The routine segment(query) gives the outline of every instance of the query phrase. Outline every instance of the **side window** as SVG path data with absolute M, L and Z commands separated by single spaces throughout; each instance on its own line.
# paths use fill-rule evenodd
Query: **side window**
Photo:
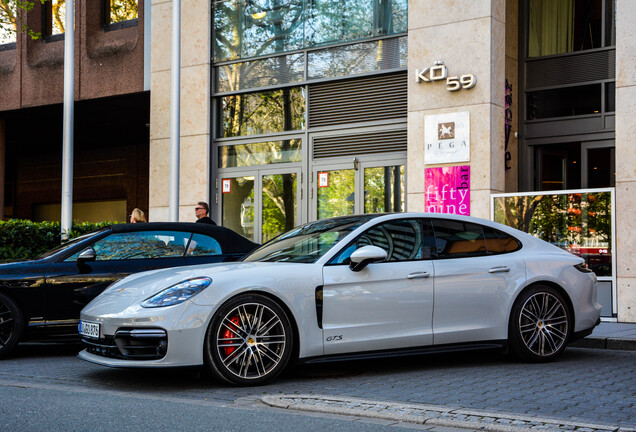
M 519 241 L 510 235 L 496 229 L 484 226 L 483 228 L 485 236 L 487 252 L 489 255 L 513 252 L 520 249 L 521 246 Z
M 422 259 L 423 255 L 422 238 L 422 228 L 419 220 L 396 220 L 383 223 L 370 229 L 361 235 L 330 262 L 336 264 L 348 264 L 350 255 L 359 248 L 368 245 L 378 246 L 387 252 L 387 261 L 406 261 Z
M 143 232 L 115 233 L 100 240 L 93 244 L 93 248 L 96 253 L 96 261 L 135 259 L 144 259 L 174 257 L 180 257 L 184 255 L 185 247 L 190 237 L 190 233 L 166 231 L 147 231 Z M 78 253 L 64 260 L 67 261 L 76 261 Z
M 223 253 L 221 246 L 217 240 L 212 237 L 205 235 L 194 233 L 188 247 L 186 254 L 188 256 L 204 256 L 219 255 Z
M 434 228 L 437 258 L 451 258 L 470 257 L 486 255 L 487 253 L 486 243 L 483 229 L 481 225 L 454 220 L 438 219 L 432 219 L 432 223 Z

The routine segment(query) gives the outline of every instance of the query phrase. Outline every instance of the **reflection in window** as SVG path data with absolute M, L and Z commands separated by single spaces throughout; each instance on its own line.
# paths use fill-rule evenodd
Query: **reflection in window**
M 66 15 L 65 0 L 51 0 L 43 4 L 45 16 L 44 25 L 44 34 L 49 37 L 63 34 L 65 31 L 65 21 Z
M 15 43 L 17 39 L 16 8 L 16 4 L 13 2 L 0 1 L 0 45 Z
M 254 241 L 254 176 L 225 179 L 221 180 L 230 184 L 227 190 L 223 184 L 222 202 L 222 225 L 253 241 Z
M 297 213 L 296 195 L 297 185 L 297 176 L 294 172 L 287 174 L 278 174 L 266 175 L 262 177 L 262 216 L 263 220 L 262 225 L 262 241 L 266 242 L 280 234 L 288 231 L 297 225 L 296 215 Z
M 372 228 L 360 235 L 357 239 L 334 258 L 330 263 L 349 264 L 351 254 L 356 250 L 364 246 L 376 246 L 386 251 L 387 255 L 386 261 L 406 261 L 419 260 L 423 258 L 430 258 L 430 247 L 427 248 L 422 246 L 422 232 L 421 225 L 419 220 L 396 220 L 386 222 Z
M 127 21 L 138 19 L 138 0 L 104 0 L 104 24 L 109 25 Z
M 302 157 L 301 152 L 301 144 L 302 140 L 298 139 L 287 140 L 222 146 L 219 147 L 219 168 L 241 167 L 280 163 L 295 162 L 300 162 Z
M 280 56 L 221 65 L 215 68 L 218 84 L 217 92 L 230 92 L 253 88 L 278 86 L 302 81 L 305 67 L 305 57 L 303 53 L 298 53 Z
M 364 199 L 365 213 L 400 212 L 404 212 L 404 198 L 405 194 L 404 183 L 404 164 L 397 166 L 391 166 L 368 168 L 364 169 Z
M 408 54 L 407 37 L 398 37 L 334 47 L 312 51 L 308 53 L 308 79 L 315 79 L 348 76 L 383 70 L 406 67 Z
M 184 255 L 185 248 L 191 233 L 164 231 L 149 231 L 143 232 L 114 233 L 96 242 L 92 246 L 96 253 L 96 261 L 139 259 L 161 258 L 172 257 L 180 257 Z M 78 253 L 64 260 L 67 261 L 76 261 Z
M 435 234 L 436 248 L 436 253 L 439 258 L 455 258 L 479 256 L 487 254 L 486 243 L 482 225 L 452 220 L 432 219 Z
M 551 90 L 535 91 L 527 93 L 527 119 L 530 120 L 559 117 L 566 117 L 591 114 L 599 114 L 602 110 L 601 93 L 602 87 L 601 83 L 589 85 L 563 88 Z
M 221 247 L 217 240 L 211 237 L 204 235 L 195 233 L 190 241 L 186 255 L 189 256 L 207 256 L 223 254 L 222 253 Z
M 230 137 L 281 132 L 304 129 L 305 119 L 305 102 L 304 89 L 297 87 L 264 92 L 234 95 L 225 97 L 219 99 L 222 120 L 220 124 L 220 137 Z
M 611 192 L 592 192 L 590 193 L 572 193 L 525 196 L 503 196 L 494 198 L 494 220 L 528 233 L 584 258 L 591 269 L 599 276 L 612 276 L 612 241 Z
M 408 0 L 314 0 L 310 2 L 302 0 L 229 0 L 214 3 L 214 55 L 215 61 L 238 59 L 283 52 L 321 45 L 337 43 L 406 32 L 407 24 Z
M 603 27 L 603 0 L 529 0 L 528 17 L 528 57 L 535 57 L 566 53 L 585 50 L 614 45 L 615 32 L 614 27 L 613 0 L 606 0 L 606 21 L 605 26 L 606 32 L 605 45 L 602 41 Z
M 353 215 L 355 207 L 355 172 L 353 169 L 318 172 L 317 203 L 317 213 L 318 219 L 323 219 L 332 217 Z

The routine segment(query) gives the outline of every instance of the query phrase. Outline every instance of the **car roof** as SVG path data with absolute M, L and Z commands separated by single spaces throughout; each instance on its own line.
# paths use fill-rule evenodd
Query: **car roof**
M 247 253 L 259 245 L 226 227 L 203 223 L 181 222 L 148 222 L 146 223 L 134 223 L 114 224 L 108 227 L 114 233 L 136 232 L 143 231 L 175 231 L 190 232 L 207 235 L 213 237 L 223 244 L 224 253 Z

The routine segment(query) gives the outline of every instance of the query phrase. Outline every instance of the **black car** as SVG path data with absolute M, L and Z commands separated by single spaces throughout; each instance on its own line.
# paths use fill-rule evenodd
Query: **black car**
M 137 224 L 116 224 L 72 240 L 34 260 L 0 264 L 0 358 L 9 353 L 19 341 L 65 340 L 77 337 L 80 310 L 113 282 L 133 273 L 160 268 L 229 261 L 235 261 L 258 245 L 226 228 L 207 224 L 158 222 Z

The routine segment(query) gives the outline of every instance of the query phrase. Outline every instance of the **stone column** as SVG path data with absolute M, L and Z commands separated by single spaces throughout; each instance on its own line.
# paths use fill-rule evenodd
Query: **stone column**
M 209 146 L 211 130 L 210 74 L 211 40 L 211 10 L 209 2 L 194 0 L 182 0 L 181 55 L 180 191 L 179 195 L 179 221 L 195 222 L 194 207 L 198 201 L 208 201 L 210 194 L 209 182 L 211 163 Z M 170 89 L 172 0 L 154 0 L 152 4 L 151 90 L 149 202 L 150 221 L 167 221 L 169 200 L 169 147 L 170 125 Z
M 505 0 L 477 0 L 469 2 L 442 2 L 431 0 L 409 0 L 408 61 L 408 211 L 425 211 L 424 156 L 425 117 L 429 115 L 468 111 L 470 115 L 470 161 L 450 165 L 471 165 L 471 215 L 484 218 L 490 218 L 490 194 L 504 192 L 505 183 L 504 150 L 505 81 Z M 423 69 L 434 65 L 435 61 L 442 61 L 447 66 L 449 75 L 475 74 L 478 83 L 471 89 L 449 92 L 444 81 L 417 83 L 415 77 L 416 69 Z
M 616 184 L 616 246 L 618 322 L 636 322 L 636 254 L 634 246 L 636 242 L 636 231 L 632 225 L 636 209 L 636 136 L 634 132 L 636 128 L 636 30 L 633 24 L 636 20 L 636 3 L 631 0 L 616 0 L 616 117 L 615 126 Z

